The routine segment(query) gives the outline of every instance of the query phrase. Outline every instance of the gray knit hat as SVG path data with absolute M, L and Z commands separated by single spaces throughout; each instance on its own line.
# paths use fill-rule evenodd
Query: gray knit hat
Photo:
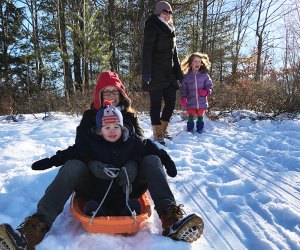
M 163 11 L 163 10 L 172 11 L 172 7 L 171 6 L 168 2 L 164 1 L 160 1 L 155 5 L 155 9 L 154 12 L 156 15 L 160 15 Z

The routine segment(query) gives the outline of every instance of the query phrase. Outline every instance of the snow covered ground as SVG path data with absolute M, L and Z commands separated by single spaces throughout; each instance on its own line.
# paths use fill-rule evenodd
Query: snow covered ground
M 197 136 L 183 131 L 186 123 L 178 115 L 174 115 L 170 127 L 171 134 L 176 135 L 172 141 L 168 141 L 167 150 L 176 163 L 178 170 L 178 177 L 168 179 L 178 203 L 184 204 L 186 213 L 198 213 L 203 217 L 205 224 L 204 235 L 197 241 L 192 244 L 174 241 L 161 235 L 160 221 L 155 211 L 150 219 L 142 224 L 139 232 L 133 236 L 94 234 L 86 232 L 70 213 L 68 201 L 63 212 L 56 220 L 51 230 L 37 249 L 102 249 L 126 250 L 137 249 L 153 250 L 168 249 L 176 250 L 201 249 L 235 249 L 300 249 L 300 116 L 290 119 L 253 121 L 254 114 L 250 112 L 237 112 L 232 116 L 216 121 L 205 120 L 205 132 Z M 29 215 L 35 211 L 36 204 L 58 171 L 58 167 L 43 171 L 33 171 L 30 167 L 33 161 L 50 156 L 60 149 L 64 149 L 74 142 L 76 127 L 82 117 L 54 114 L 55 119 L 43 119 L 43 114 L 37 115 L 25 115 L 23 120 L 18 122 L 8 121 L 0 116 L 0 223 L 9 223 L 16 227 Z M 151 137 L 150 117 L 140 114 L 142 125 L 147 136 Z

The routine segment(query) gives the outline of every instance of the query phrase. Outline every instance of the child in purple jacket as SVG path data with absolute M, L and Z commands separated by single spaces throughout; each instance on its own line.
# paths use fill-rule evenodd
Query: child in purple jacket
M 182 107 L 186 108 L 187 118 L 188 116 L 187 127 L 187 132 L 193 132 L 195 126 L 194 119 L 197 116 L 196 128 L 197 132 L 201 133 L 204 127 L 204 117 L 205 111 L 208 107 L 208 102 L 207 98 L 212 92 L 212 80 L 208 74 L 211 64 L 208 55 L 203 53 L 195 52 L 188 57 L 181 65 L 184 73 L 184 77 L 180 87 L 181 103 Z

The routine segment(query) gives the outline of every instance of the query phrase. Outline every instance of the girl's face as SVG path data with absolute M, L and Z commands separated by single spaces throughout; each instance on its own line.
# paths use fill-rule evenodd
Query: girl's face
M 197 57 L 194 57 L 191 63 L 191 68 L 194 73 L 195 73 L 200 70 L 201 64 L 202 66 L 201 62 L 201 58 Z
M 164 10 L 160 13 L 160 15 L 159 16 L 165 20 L 167 22 L 169 22 L 171 18 L 172 14 L 172 11 Z
M 120 138 L 122 134 L 122 130 L 120 125 L 115 123 L 111 123 L 113 124 L 107 124 L 102 127 L 99 134 L 107 141 L 111 142 L 115 142 L 120 139 Z
M 117 87 L 113 86 L 108 86 L 104 88 L 101 93 L 102 94 L 102 98 L 103 102 L 105 100 L 111 101 L 113 106 L 115 107 L 119 105 L 120 101 L 120 93 Z

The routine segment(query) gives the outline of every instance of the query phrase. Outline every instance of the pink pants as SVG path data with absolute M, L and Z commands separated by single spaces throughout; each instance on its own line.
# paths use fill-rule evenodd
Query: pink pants
M 187 116 L 191 115 L 196 116 L 204 116 L 205 112 L 205 109 L 201 108 L 200 109 L 192 108 L 187 108 L 186 112 Z

